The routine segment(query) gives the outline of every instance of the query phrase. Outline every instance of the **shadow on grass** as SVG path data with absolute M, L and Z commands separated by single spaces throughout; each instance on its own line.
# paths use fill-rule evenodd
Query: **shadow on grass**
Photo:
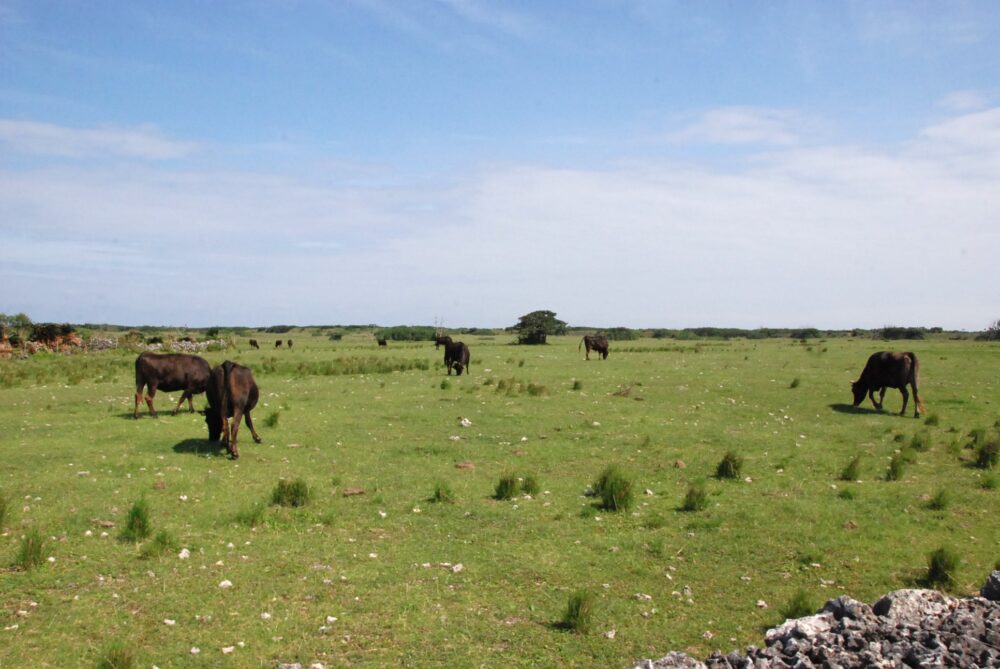
M 850 404 L 840 403 L 830 404 L 829 406 L 832 410 L 839 413 L 856 414 L 872 414 L 885 413 L 872 408 L 868 408 L 860 406 L 856 407 Z
M 228 453 L 224 444 L 220 441 L 210 441 L 206 439 L 187 439 L 178 443 L 173 446 L 173 452 L 181 454 L 208 455 L 224 455 Z

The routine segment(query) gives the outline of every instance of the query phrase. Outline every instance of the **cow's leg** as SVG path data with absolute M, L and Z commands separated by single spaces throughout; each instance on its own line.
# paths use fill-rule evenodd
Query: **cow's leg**
M 589 361 L 589 358 L 590 348 L 588 345 L 585 349 L 585 359 Z
M 143 389 L 144 385 L 137 386 L 135 394 L 134 418 L 137 419 L 139 418 L 139 407 L 142 401 L 143 393 Z
M 903 399 L 902 408 L 899 415 L 901 416 L 905 415 L 907 405 L 909 397 L 909 392 L 904 384 L 900 389 Z
M 190 395 L 187 390 L 183 390 L 178 403 L 178 404 L 173 411 L 172 415 L 176 416 L 179 412 L 182 406 L 185 399 L 190 400 Z
M 253 438 L 256 443 L 260 443 L 263 441 L 256 432 L 252 422 L 251 414 L 248 410 L 244 415 L 244 420 L 247 426 L 250 430 Z
M 879 401 L 879 409 L 882 410 L 884 403 L 884 398 L 887 391 L 887 387 L 883 386 L 880 390 Z
M 195 411 L 193 407 L 193 393 L 188 392 L 188 395 L 189 413 L 194 413 Z
M 230 436 L 229 451 L 232 458 L 236 460 L 239 456 L 237 445 L 237 436 L 241 420 L 243 417 L 243 411 L 238 407 L 234 407 L 232 427 Z
M 145 395 L 145 400 L 149 409 L 150 414 L 156 418 L 157 414 L 153 404 L 156 392 L 156 385 L 148 385 L 147 387 L 148 391 L 146 397 Z
M 223 425 L 223 431 L 222 438 L 223 442 L 231 452 L 230 441 L 230 429 L 229 418 L 223 415 L 222 419 Z
M 875 408 L 880 411 L 882 408 L 881 404 L 876 400 L 874 395 L 876 388 L 870 388 L 868 394 L 871 401 Z
M 919 419 L 920 415 L 920 407 L 921 405 L 918 393 L 917 385 L 915 383 L 911 383 L 913 394 L 915 406 L 915 410 L 914 417 Z

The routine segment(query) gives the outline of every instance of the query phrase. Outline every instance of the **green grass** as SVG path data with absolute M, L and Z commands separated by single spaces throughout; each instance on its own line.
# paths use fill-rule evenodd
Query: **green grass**
M 702 511 L 708 507 L 708 495 L 703 484 L 699 483 L 695 483 L 689 487 L 679 509 L 686 512 Z
M 939 588 L 950 589 L 955 585 L 955 576 L 959 563 L 958 555 L 951 549 L 944 546 L 933 551 L 928 558 L 928 567 L 925 580 L 928 585 Z
M 570 595 L 565 611 L 561 620 L 561 626 L 565 629 L 581 634 L 586 634 L 592 630 L 594 622 L 594 615 L 597 601 L 593 593 L 586 590 L 578 590 Z
M 110 639 L 125 640 L 138 667 L 273 667 L 283 662 L 335 666 L 626 666 L 679 648 L 700 656 L 762 643 L 762 631 L 800 588 L 820 599 L 846 593 L 868 603 L 922 575 L 928 553 L 945 545 L 961 556 L 952 591 L 973 594 L 996 560 L 997 490 L 983 487 L 998 471 L 974 468 L 969 431 L 994 424 L 1000 400 L 1000 346 L 933 338 L 911 344 L 921 359 L 921 395 L 939 424 L 899 417 L 900 395 L 889 392 L 884 413 L 852 408 L 849 386 L 881 341 L 829 337 L 822 355 L 789 340 L 635 340 L 600 363 L 582 361 L 576 337 L 552 337 L 548 346 L 514 349 L 510 337 L 463 336 L 473 355 L 473 367 L 441 392 L 441 353 L 429 342 L 393 342 L 374 365 L 374 343 L 349 334 L 337 342 L 295 331 L 295 349 L 273 351 L 274 335 L 249 334 L 272 348 L 253 352 L 242 342 L 230 351 L 205 354 L 212 365 L 230 358 L 251 366 L 261 391 L 254 422 L 281 410 L 281 422 L 256 445 L 241 427 L 241 459 L 231 462 L 217 444 L 208 444 L 202 415 L 169 412 L 179 393 L 158 393 L 159 419 L 132 420 L 132 353 L 117 351 L 0 363 L 0 426 L 0 490 L 9 502 L 0 540 L 0 666 L 94 667 Z M 609 462 L 626 471 L 637 496 L 629 512 L 608 513 L 582 494 Z M 594 594 L 596 610 L 589 635 L 566 633 L 559 625 L 569 596 L 582 588 Z M 137 545 L 116 541 L 132 504 L 142 497 L 150 503 L 153 535 Z M 931 443 L 893 484 L 880 480 L 892 454 L 926 429 Z M 505 471 L 541 482 L 542 492 L 501 504 L 493 498 L 494 486 Z M 313 497 L 302 507 L 269 506 L 278 480 L 307 482 Z M 739 454 L 753 482 L 733 484 L 710 478 L 727 449 Z M 44 541 L 40 564 L 29 570 L 15 568 L 23 535 L 34 526 Z M 687 489 L 707 478 L 708 505 L 696 513 L 678 513 Z M 841 499 L 837 474 L 858 454 L 863 472 L 849 484 L 854 499 Z M 946 511 L 926 511 L 919 499 L 942 489 L 950 493 Z M 178 548 L 143 559 L 161 531 L 170 532 Z M 428 503 L 436 482 L 447 482 L 453 503 Z M 631 385 L 644 401 L 614 395 Z M 688 585 L 692 603 L 670 595 Z M 818 591 L 819 578 L 837 584 Z M 549 391 L 531 396 L 530 383 Z M 776 604 L 757 610 L 757 598 Z
M 133 650 L 122 641 L 113 642 L 102 651 L 100 658 L 95 666 L 95 669 L 133 669 L 136 665 L 135 654 Z
M 781 616 L 785 619 L 794 619 L 812 615 L 816 612 L 818 608 L 809 592 L 803 589 L 798 589 L 780 610 Z
M 27 571 L 33 570 L 43 564 L 46 542 L 40 531 L 37 528 L 33 527 L 26 531 L 21 539 L 20 544 L 14 564 L 17 568 Z
M 306 505 L 309 501 L 312 495 L 308 484 L 301 478 L 297 478 L 293 480 L 287 480 L 283 479 L 279 481 L 273 490 L 271 496 L 271 506 L 301 507 Z
M 144 496 L 132 505 L 126 517 L 124 527 L 119 537 L 123 541 L 134 542 L 138 542 L 148 537 L 151 531 L 151 525 L 149 505 Z
M 634 483 L 616 464 L 610 464 L 601 473 L 593 486 L 597 495 L 601 500 L 601 508 L 610 511 L 627 511 L 631 509 L 635 502 Z

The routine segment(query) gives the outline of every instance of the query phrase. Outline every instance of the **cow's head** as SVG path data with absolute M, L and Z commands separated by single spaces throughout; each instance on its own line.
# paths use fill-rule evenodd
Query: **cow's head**
M 859 406 L 864 399 L 867 392 L 867 386 L 859 380 L 851 383 L 851 386 L 854 400 L 852 405 L 856 407 Z
M 460 362 L 457 361 L 453 363 L 453 367 L 455 371 L 457 376 L 461 376 L 464 369 L 464 365 Z
M 207 407 L 202 413 L 204 414 L 206 423 L 208 427 L 210 441 L 218 441 L 221 437 L 223 429 L 222 419 L 219 411 L 215 408 L 211 407 Z

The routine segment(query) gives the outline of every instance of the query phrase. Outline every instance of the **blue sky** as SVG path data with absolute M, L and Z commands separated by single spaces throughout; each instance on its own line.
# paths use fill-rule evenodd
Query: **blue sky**
M 175 2 L 61 2 L 0 0 L 0 295 L 0 310 L 42 320 L 195 326 L 352 323 L 506 326 L 533 309 L 552 309 L 570 323 L 603 326 L 879 327 L 892 323 L 978 330 L 1000 317 L 1000 220 L 1000 6 L 993 2 L 650 2 L 488 2 L 484 0 Z

